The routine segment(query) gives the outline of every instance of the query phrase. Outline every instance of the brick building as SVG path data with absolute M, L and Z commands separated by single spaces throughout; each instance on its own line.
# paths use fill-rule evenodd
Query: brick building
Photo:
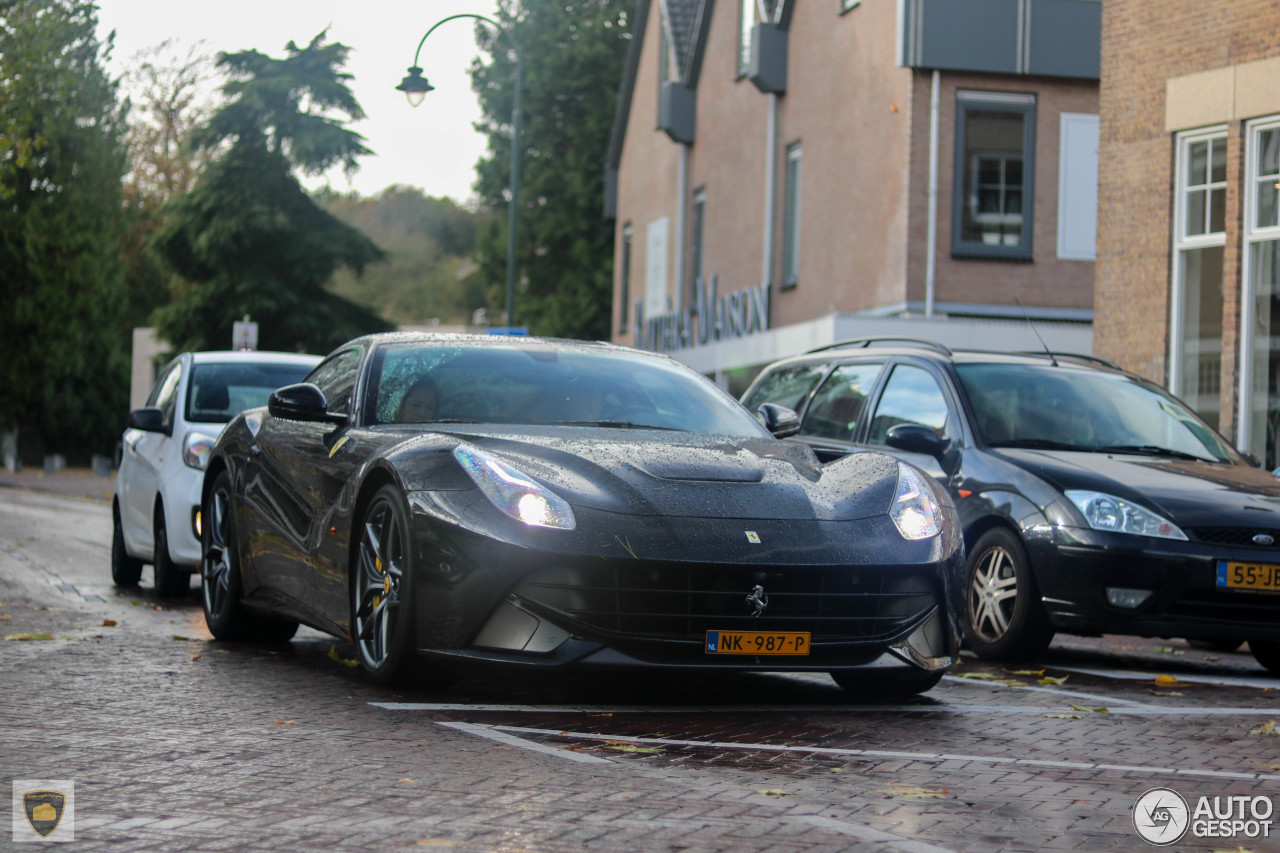
M 1095 351 L 1166 385 L 1235 442 L 1275 468 L 1280 417 L 1280 21 L 1280 8 L 1274 0 L 1234 0 L 1218 3 L 1171 3 L 1166 0 L 1105 0 L 1103 22 Z
M 1041 347 L 1024 313 L 1053 349 L 1090 351 L 1093 308 L 1101 3 L 1093 0 L 638 0 L 631 48 L 610 149 L 607 212 L 616 221 L 614 340 L 666 350 L 738 391 L 762 363 L 835 340 L 866 335 L 923 336 L 949 344 L 1024 349 Z

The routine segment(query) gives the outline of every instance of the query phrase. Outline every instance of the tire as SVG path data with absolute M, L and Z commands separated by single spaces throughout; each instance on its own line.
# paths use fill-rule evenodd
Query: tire
M 1004 528 L 993 528 L 978 539 L 966 563 L 965 584 L 965 635 L 967 646 L 983 659 L 1001 661 L 1025 661 L 1035 658 L 1046 650 L 1054 634 L 1041 600 L 1025 549 L 1017 535 Z
M 210 632 L 216 639 L 226 641 L 242 640 L 268 642 L 287 642 L 297 632 L 298 622 L 267 617 L 247 611 L 241 601 L 242 591 L 237 540 L 231 501 L 231 479 L 224 470 L 216 479 L 202 510 L 204 520 L 202 540 L 201 595 L 206 622 Z
M 158 505 L 155 512 L 154 529 L 154 552 L 153 567 L 155 588 L 158 595 L 163 598 L 174 598 L 184 596 L 190 588 L 190 574 L 174 564 L 170 556 L 163 506 Z
M 1256 661 L 1270 672 L 1280 674 L 1280 643 L 1265 641 L 1259 641 L 1249 640 L 1249 648 Z
M 1186 642 L 1190 648 L 1203 651 L 1219 653 L 1229 653 L 1237 651 L 1244 641 L 1239 639 L 1231 640 L 1213 640 L 1187 639 Z
M 351 624 L 358 657 L 369 678 L 376 683 L 387 684 L 400 680 L 413 656 L 412 593 L 410 585 L 412 573 L 408 520 L 403 497 L 395 487 L 388 485 L 376 492 L 362 516 L 358 531 L 358 544 L 350 570 Z
M 125 544 L 118 505 L 113 505 L 113 535 L 111 557 L 111 567 L 112 579 L 115 585 L 125 587 L 133 587 L 139 584 L 143 570 L 143 561 L 129 555 Z
M 841 688 L 854 696 L 872 701 L 880 701 L 905 698 L 926 692 L 938 684 L 945 672 L 907 671 L 880 672 L 873 670 L 854 670 L 830 671 L 830 675 Z

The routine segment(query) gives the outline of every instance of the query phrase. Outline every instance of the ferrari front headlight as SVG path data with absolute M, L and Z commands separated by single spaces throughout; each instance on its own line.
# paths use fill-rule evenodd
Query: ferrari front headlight
M 1159 515 L 1133 503 L 1109 494 L 1082 490 L 1068 490 L 1064 494 L 1082 513 L 1090 527 L 1097 530 L 1155 537 L 1176 540 L 1187 540 L 1187 536 L 1172 522 Z
M 942 509 L 931 487 L 915 469 L 900 463 L 896 495 L 890 510 L 891 517 L 904 538 L 910 540 L 923 540 L 939 534 L 942 527 Z
M 459 463 L 493 505 L 511 517 L 528 525 L 568 530 L 574 529 L 576 523 L 571 507 L 563 499 L 525 474 L 475 447 L 459 444 L 452 453 Z

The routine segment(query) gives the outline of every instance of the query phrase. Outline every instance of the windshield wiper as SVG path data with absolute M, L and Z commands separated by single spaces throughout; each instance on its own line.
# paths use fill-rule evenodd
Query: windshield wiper
M 1188 453 L 1183 451 L 1148 444 L 1146 445 L 1110 445 L 1097 448 L 1100 452 L 1130 453 L 1139 455 L 1160 456 L 1197 461 L 1222 461 Z
M 577 421 L 557 421 L 547 422 L 540 425 L 561 426 L 595 426 L 609 428 L 634 429 L 651 429 L 673 431 L 680 431 L 675 428 L 650 424 L 645 424 L 622 420 L 579 420 Z
M 990 443 L 991 447 L 1039 449 L 1073 451 L 1091 451 L 1095 448 L 1048 439 L 1032 438 L 1014 439 Z

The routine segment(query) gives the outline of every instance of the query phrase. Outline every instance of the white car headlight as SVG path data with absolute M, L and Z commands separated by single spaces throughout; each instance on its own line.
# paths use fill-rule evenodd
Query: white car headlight
M 494 506 L 513 518 L 529 525 L 568 530 L 575 529 L 576 522 L 571 508 L 567 502 L 523 473 L 476 448 L 459 444 L 452 452 L 458 462 Z
M 1082 513 L 1091 528 L 1102 531 L 1124 533 L 1176 540 L 1187 540 L 1187 536 L 1172 522 L 1157 514 L 1126 500 L 1104 493 L 1080 490 L 1068 490 L 1064 494 Z
M 183 447 L 183 460 L 186 465 L 198 470 L 205 470 L 214 445 L 216 441 L 216 437 L 197 431 L 191 431 L 185 436 Z
M 941 508 L 931 487 L 919 473 L 900 462 L 896 495 L 890 510 L 890 516 L 904 538 L 910 540 L 923 540 L 936 535 L 941 531 L 942 521 Z

